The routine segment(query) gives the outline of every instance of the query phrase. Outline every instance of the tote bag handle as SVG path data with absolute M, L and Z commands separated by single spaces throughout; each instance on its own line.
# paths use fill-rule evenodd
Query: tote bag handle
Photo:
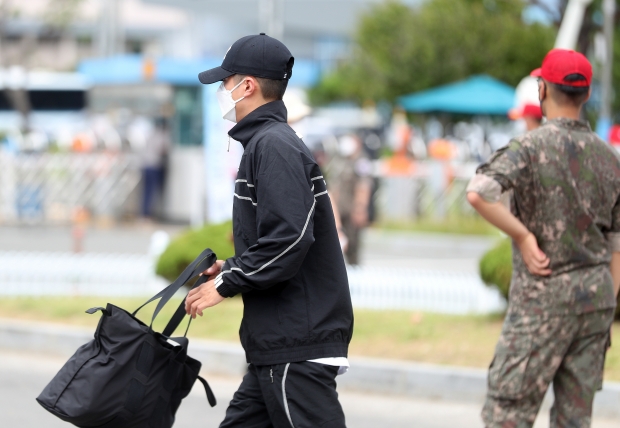
M 197 276 L 213 265 L 216 262 L 217 258 L 211 249 L 207 248 L 188 266 L 184 270 L 175 281 L 152 297 L 133 312 L 133 316 L 136 316 L 139 310 L 148 304 L 158 299 L 160 299 L 153 314 L 150 326 L 152 329 L 152 325 L 155 319 L 161 310 L 181 287 L 193 278 Z M 180 307 L 177 310 L 178 313 Z
M 187 295 L 180 304 L 179 306 L 164 329 L 162 335 L 166 337 L 170 337 L 174 332 L 182 321 L 186 315 L 185 304 Z M 198 287 L 208 281 L 208 276 L 201 276 L 196 282 L 192 288 L 193 289 Z M 192 319 L 190 316 L 188 323 L 184 336 L 187 336 Z

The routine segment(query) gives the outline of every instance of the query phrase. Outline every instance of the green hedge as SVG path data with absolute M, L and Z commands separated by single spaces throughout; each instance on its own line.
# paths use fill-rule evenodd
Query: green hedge
M 481 279 L 488 285 L 493 285 L 497 286 L 503 296 L 507 299 L 509 291 L 512 272 L 512 251 L 510 239 L 504 239 L 482 256 L 479 266 Z
M 171 241 L 169 245 L 159 258 L 156 268 L 156 273 L 170 281 L 176 279 L 181 272 L 206 248 L 211 248 L 219 259 L 226 259 L 234 255 L 234 248 L 232 234 L 232 222 L 226 222 L 220 224 L 208 225 L 200 229 L 191 229 L 183 233 Z
M 504 239 L 482 256 L 479 266 L 480 274 L 483 281 L 489 285 L 494 285 L 498 287 L 502 295 L 507 299 L 509 292 L 512 273 L 512 244 L 510 239 Z M 619 304 L 616 313 L 616 318 L 620 320 L 620 295 L 619 297 Z

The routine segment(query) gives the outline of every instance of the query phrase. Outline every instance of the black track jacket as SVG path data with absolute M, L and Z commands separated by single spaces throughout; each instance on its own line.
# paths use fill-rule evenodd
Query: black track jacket
M 244 314 L 239 332 L 248 362 L 257 365 L 278 364 L 330 357 L 346 357 L 353 330 L 353 314 L 346 270 L 339 242 L 333 213 L 323 176 L 310 151 L 287 123 L 287 112 L 283 101 L 274 101 L 257 108 L 230 130 L 229 135 L 243 145 L 244 149 L 236 180 L 233 210 L 233 223 L 235 256 L 227 260 L 215 283 L 218 291 L 225 298 L 241 293 L 244 301 Z

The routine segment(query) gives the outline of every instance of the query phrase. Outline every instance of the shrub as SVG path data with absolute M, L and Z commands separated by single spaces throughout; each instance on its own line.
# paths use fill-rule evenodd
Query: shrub
M 232 222 L 208 225 L 200 229 L 192 229 L 183 233 L 171 241 L 169 245 L 159 258 L 156 268 L 156 273 L 170 281 L 174 281 L 186 267 L 206 248 L 211 248 L 219 259 L 226 259 L 234 255 L 234 248 L 232 234 Z
M 512 244 L 510 239 L 504 239 L 481 257 L 479 266 L 481 279 L 487 284 L 497 286 L 503 296 L 507 299 L 508 297 L 512 272 Z M 616 312 L 616 319 L 620 320 L 620 295 Z
M 482 256 L 479 266 L 481 279 L 487 284 L 497 286 L 503 296 L 507 299 L 508 297 L 512 272 L 512 248 L 510 239 L 504 239 Z

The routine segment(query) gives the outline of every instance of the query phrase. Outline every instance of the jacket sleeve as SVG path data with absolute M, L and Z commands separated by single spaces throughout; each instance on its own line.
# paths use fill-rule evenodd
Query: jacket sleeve
M 314 239 L 313 234 L 315 201 L 313 180 L 301 153 L 291 148 L 285 143 L 273 142 L 264 146 L 254 154 L 255 173 L 253 177 L 256 194 L 257 242 L 242 254 L 226 260 L 222 272 L 216 278 L 215 284 L 219 293 L 225 297 L 231 297 L 237 294 L 255 290 L 262 290 L 291 278 L 297 273 Z

